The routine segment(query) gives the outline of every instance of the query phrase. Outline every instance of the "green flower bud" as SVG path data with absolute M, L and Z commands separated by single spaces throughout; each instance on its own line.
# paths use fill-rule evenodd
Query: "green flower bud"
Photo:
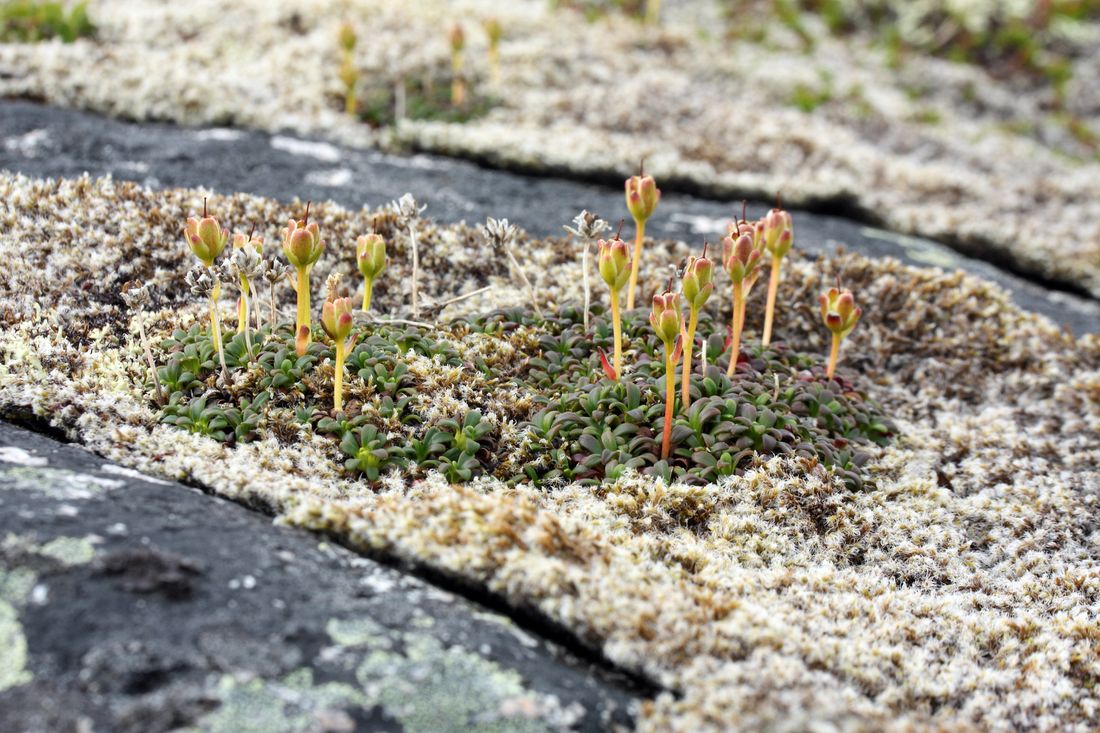
M 221 228 L 217 220 L 211 216 L 205 216 L 201 219 L 193 217 L 187 219 L 185 230 L 185 240 L 192 251 L 208 268 L 222 253 L 229 239 L 229 232 Z
M 246 235 L 242 233 L 235 233 L 232 239 L 232 246 L 234 250 L 242 249 L 247 245 L 251 245 L 256 252 L 262 254 L 263 249 L 264 239 L 262 235 Z
M 490 18 L 483 21 L 483 27 L 488 38 L 490 46 L 494 48 L 498 46 L 503 34 L 503 29 L 501 23 L 495 18 Z
M 713 282 L 714 265 L 712 261 L 704 255 L 700 258 L 690 257 L 686 266 L 682 282 L 682 291 L 685 299 L 689 306 L 695 309 L 701 308 L 709 297 L 713 289 Z
M 629 178 L 625 181 L 626 204 L 633 218 L 639 222 L 647 221 L 653 213 L 660 198 L 660 191 L 656 186 L 655 181 L 651 175 L 637 175 Z
M 358 268 L 364 278 L 372 281 L 380 275 L 387 263 L 385 240 L 377 232 L 367 235 L 362 235 L 357 238 L 356 247 Z
M 861 315 L 861 308 L 856 305 L 852 294 L 848 289 L 840 290 L 835 287 L 820 295 L 819 299 L 822 317 L 827 328 L 841 338 L 845 337 L 853 330 Z
M 310 266 L 318 260 L 324 248 L 324 244 L 321 240 L 317 222 L 311 222 L 307 225 L 304 221 L 296 221 L 292 219 L 288 222 L 288 226 L 282 230 L 284 253 L 291 264 L 300 269 Z
M 463 50 L 465 43 L 465 36 L 464 31 L 461 25 L 456 23 L 452 27 L 449 33 L 449 37 L 452 53 L 458 53 Z
M 354 28 L 350 22 L 345 21 L 341 25 L 339 31 L 339 43 L 341 47 L 345 52 L 350 53 L 356 47 L 357 41 L 357 36 Z
M 331 298 L 324 303 L 322 310 L 321 323 L 324 330 L 334 341 L 341 342 L 345 341 L 351 333 L 353 322 L 352 312 L 353 308 L 351 298 Z
M 612 291 L 617 292 L 623 288 L 629 280 L 631 268 L 629 250 L 626 242 L 620 239 L 612 240 L 598 240 L 598 268 L 601 276 Z
M 667 293 L 653 295 L 650 323 L 657 335 L 667 347 L 671 348 L 683 331 L 683 319 L 680 302 L 680 293 Z

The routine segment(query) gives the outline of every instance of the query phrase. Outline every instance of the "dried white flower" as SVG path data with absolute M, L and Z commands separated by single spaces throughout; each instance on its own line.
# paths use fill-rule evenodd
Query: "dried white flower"
M 136 281 L 129 281 L 122 286 L 121 291 L 121 296 L 129 308 L 134 309 L 138 309 L 145 306 L 150 302 L 151 288 L 150 284 L 140 284 Z
M 599 235 L 610 228 L 610 224 L 593 213 L 584 210 L 573 219 L 573 227 L 565 226 L 563 228 L 575 235 L 580 237 L 585 240 L 593 240 L 598 239 Z
M 506 218 L 499 220 L 489 217 L 484 225 L 480 227 L 492 246 L 497 247 L 510 247 L 514 242 L 518 235 L 518 228 L 510 223 Z
M 249 280 L 254 280 L 264 275 L 264 261 L 262 255 L 255 248 L 246 246 L 238 249 L 234 249 L 229 259 L 228 268 L 229 274 L 235 278 L 243 277 Z
M 398 216 L 407 227 L 420 218 L 420 214 L 428 207 L 425 205 L 419 205 L 411 193 L 407 193 L 391 203 L 390 207 Z
M 263 279 L 272 285 L 282 281 L 288 277 L 291 271 L 291 267 L 275 258 L 272 258 L 265 261 L 262 272 Z
M 189 270 L 185 276 L 185 282 L 192 294 L 203 297 L 211 297 L 215 287 L 224 279 L 224 274 L 219 266 L 207 267 L 203 265 L 196 265 Z

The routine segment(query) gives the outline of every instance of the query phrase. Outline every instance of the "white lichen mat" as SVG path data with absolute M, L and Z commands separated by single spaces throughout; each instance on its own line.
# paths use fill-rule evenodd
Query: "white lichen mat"
M 899 68 L 869 38 L 856 32 L 846 43 L 830 37 L 821 21 L 805 15 L 805 32 L 815 37 L 810 51 L 794 32 L 773 28 L 766 43 L 730 38 L 726 33 L 754 19 L 719 17 L 718 3 L 667 3 L 665 25 L 649 29 L 614 12 L 596 24 L 542 0 L 523 2 L 404 0 L 261 0 L 167 3 L 156 0 L 93 0 L 88 7 L 99 36 L 78 43 L 0 44 L 0 95 L 25 96 L 139 120 L 169 120 L 187 124 L 225 124 L 319 135 L 354 144 L 394 144 L 480 158 L 521 168 L 593 174 L 634 172 L 641 157 L 660 183 L 678 179 L 718 193 L 772 198 L 778 189 L 790 205 L 835 199 L 872 213 L 891 229 L 956 243 L 971 252 L 1100 296 L 1100 164 L 1086 143 L 1074 143 L 1069 128 L 1088 136 L 1100 104 L 1100 55 L 1087 52 L 1070 61 L 1063 110 L 1052 109 L 1050 86 L 997 78 L 978 67 L 908 53 Z M 382 89 L 451 69 L 447 30 L 457 21 L 466 27 L 466 67 L 472 90 L 496 101 L 488 115 L 462 123 L 408 119 L 379 133 L 343 112 L 339 28 L 346 18 L 361 37 L 353 58 L 365 86 Z M 503 30 L 500 80 L 490 85 L 483 20 L 498 17 Z M 1077 48 L 1100 48 L 1100 23 L 1089 22 L 1065 31 Z M 961 9 L 979 20 L 1004 3 L 978 2 Z M 821 103 L 808 115 L 795 102 L 802 93 Z
M 341 473 L 326 438 L 305 431 L 289 442 L 270 436 L 232 448 L 157 422 L 133 316 L 117 296 L 121 283 L 134 278 L 154 283 L 156 307 L 146 313 L 154 340 L 204 318 L 204 305 L 182 286 L 192 258 L 181 237 L 183 218 L 202 209 L 202 191 L 153 192 L 128 184 L 83 179 L 47 182 L 0 174 L 0 411 L 36 415 L 112 461 L 155 475 L 198 482 L 228 497 L 272 507 L 282 521 L 336 533 L 356 545 L 452 573 L 562 623 L 617 664 L 647 674 L 671 691 L 642 706 L 639 728 L 646 731 L 793 730 L 1095 730 L 1100 722 L 1100 537 L 1100 339 L 1072 337 L 1013 307 L 1000 290 L 967 276 L 848 256 L 830 262 L 793 259 L 781 287 L 779 320 L 784 338 L 807 350 L 825 349 L 825 333 L 815 317 L 815 294 L 838 274 L 858 294 L 865 316 L 845 346 L 845 367 L 897 422 L 902 436 L 892 447 L 873 450 L 867 489 L 855 493 L 828 472 L 784 457 L 761 462 L 743 475 L 706 487 L 670 486 L 634 475 L 602 486 L 510 487 L 491 479 L 451 486 L 436 473 L 410 486 L 394 473 L 377 489 Z M 494 289 L 444 312 L 452 316 L 525 302 L 502 257 L 492 257 L 475 231 L 420 222 L 422 297 L 438 301 L 489 283 Z M 579 252 L 562 241 L 530 241 L 518 249 L 545 307 L 579 296 Z M 353 238 L 364 231 L 372 213 L 313 204 L 328 246 L 317 270 L 353 273 Z M 271 201 L 238 194 L 208 200 L 225 225 L 239 231 L 257 222 L 270 243 L 293 210 Z M 409 360 L 425 398 L 443 411 L 461 414 L 472 378 L 423 358 Z M 391 265 L 376 291 L 377 308 L 392 313 L 407 299 L 408 253 L 400 237 L 391 244 Z M 643 281 L 651 291 L 683 245 L 652 242 Z M 491 355 L 495 346 L 483 337 L 459 345 Z

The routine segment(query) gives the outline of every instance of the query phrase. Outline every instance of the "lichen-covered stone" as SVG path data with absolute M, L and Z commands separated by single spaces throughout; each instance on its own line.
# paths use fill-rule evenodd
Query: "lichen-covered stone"
M 780 337 L 800 350 L 823 350 L 827 334 L 818 322 L 816 295 L 838 275 L 860 296 L 864 316 L 846 344 L 845 364 L 898 422 L 901 442 L 875 451 L 867 467 L 872 485 L 855 492 L 824 468 L 779 456 L 707 487 L 670 484 L 632 474 L 594 488 L 575 484 L 546 488 L 483 479 L 454 486 L 435 473 L 413 483 L 389 473 L 376 488 L 341 474 L 331 459 L 331 440 L 304 430 L 271 434 L 233 448 L 156 422 L 131 312 L 120 306 L 116 286 L 134 277 L 153 281 L 160 294 L 148 312 L 150 333 L 159 339 L 204 317 L 204 306 L 183 291 L 188 256 L 175 234 L 203 196 L 185 189 L 153 193 L 133 185 L 91 180 L 44 182 L 0 175 L 0 252 L 9 266 L 0 277 L 0 410 L 34 414 L 120 464 L 161 476 L 194 480 L 225 496 L 272 507 L 285 522 L 339 534 L 350 543 L 475 582 L 572 630 L 616 663 L 649 676 L 670 691 L 645 706 L 642 730 L 787 729 L 827 723 L 846 730 L 1018 729 L 1090 731 L 1100 718 L 1099 571 L 1095 553 L 1100 515 L 1100 339 L 1075 338 L 1012 306 L 1002 291 L 972 277 L 849 256 L 815 262 L 795 258 L 784 273 L 777 321 Z M 431 301 L 492 284 L 491 292 L 448 307 L 445 317 L 523 303 L 526 298 L 471 230 L 419 222 L 422 261 L 447 262 L 446 277 L 424 275 L 420 294 Z M 580 264 L 546 241 L 527 240 L 521 250 L 536 288 L 558 303 L 580 298 Z M 330 243 L 318 270 L 352 272 L 354 237 L 366 230 L 373 214 L 327 206 L 318 214 Z M 257 220 L 271 230 L 293 210 L 272 201 L 239 195 L 209 199 L 221 219 L 235 229 Z M 440 412 L 465 409 L 482 396 L 461 389 L 460 372 L 412 358 Z M 660 286 L 664 264 L 687 253 L 681 243 L 655 242 L 641 277 L 646 291 Z M 408 253 L 397 236 L 388 271 L 396 283 L 409 275 Z M 394 288 L 377 292 L 379 313 L 395 313 L 408 296 Z M 479 337 L 476 348 L 507 360 L 509 352 Z M 748 338 L 759 331 L 761 308 L 749 307 Z

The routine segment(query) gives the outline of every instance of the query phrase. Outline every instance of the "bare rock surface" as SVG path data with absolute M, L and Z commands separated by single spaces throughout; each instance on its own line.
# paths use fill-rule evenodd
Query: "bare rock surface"
M 605 731 L 629 723 L 633 693 L 627 681 L 594 668 L 495 613 L 392 568 L 384 567 L 310 533 L 275 525 L 258 513 L 178 484 L 148 477 L 47 437 L 0 422 L 0 730 L 11 733 L 203 731 L 209 733 L 309 733 L 484 731 Z

